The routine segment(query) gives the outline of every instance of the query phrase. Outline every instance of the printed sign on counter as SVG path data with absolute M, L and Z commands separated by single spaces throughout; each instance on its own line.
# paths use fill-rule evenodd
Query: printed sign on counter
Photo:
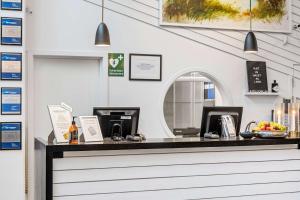
M 81 116 L 79 117 L 82 130 L 84 136 L 85 142 L 98 142 L 103 141 L 103 138 L 99 123 L 98 118 L 97 116 Z
M 1 0 L 1 9 L 4 10 L 10 10 L 21 11 L 22 9 L 22 0 Z
M 2 17 L 1 20 L 1 44 L 4 45 L 22 45 L 22 18 L 16 18 Z
M 20 53 L 1 53 L 1 80 L 22 80 L 22 54 Z
M 50 116 L 53 129 L 54 133 L 57 143 L 68 143 L 69 141 L 69 128 L 72 123 L 72 114 L 70 110 L 64 108 L 63 106 L 59 105 L 48 105 L 48 108 Z
M 2 122 L 4 123 L 0 123 L 0 130 L 1 136 L 0 134 L 1 140 L 1 149 L 4 150 L 21 150 L 22 148 L 22 135 L 21 137 L 22 127 L 21 122 Z
M 21 101 L 22 89 L 20 88 L 12 88 L 6 87 L 8 88 L 1 88 L 1 114 L 4 115 L 21 115 Z

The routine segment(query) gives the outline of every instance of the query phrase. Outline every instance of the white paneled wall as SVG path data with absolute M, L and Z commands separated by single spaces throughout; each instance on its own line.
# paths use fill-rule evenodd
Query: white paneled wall
M 90 154 L 76 152 L 61 159 L 54 160 L 54 183 L 53 194 L 55 200 L 87 200 L 102 199 L 109 200 L 122 199 L 126 200 L 151 199 L 177 200 L 198 199 L 225 199 L 229 200 L 240 199 L 270 199 L 274 200 L 289 199 L 297 199 L 300 195 L 300 153 L 293 144 L 279 147 L 263 147 L 221 148 L 217 152 L 215 148 L 193 149 L 149 150 L 107 151 Z

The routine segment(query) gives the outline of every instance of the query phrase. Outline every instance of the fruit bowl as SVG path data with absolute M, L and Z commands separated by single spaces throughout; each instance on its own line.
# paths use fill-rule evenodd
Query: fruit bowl
M 257 131 L 259 132 L 254 132 L 255 137 L 264 138 L 284 138 L 288 136 L 288 133 L 280 131 Z
M 262 121 L 257 124 L 257 125 L 252 131 L 255 135 L 255 137 L 266 138 L 284 138 L 288 136 L 288 133 L 286 133 L 287 128 L 284 126 L 280 124 L 275 122 L 270 122 Z

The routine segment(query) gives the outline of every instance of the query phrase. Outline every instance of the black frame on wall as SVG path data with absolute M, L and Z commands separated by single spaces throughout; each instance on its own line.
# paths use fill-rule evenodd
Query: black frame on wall
M 23 146 L 22 139 L 22 122 L 0 122 L 0 129 L 1 127 L 0 132 L 0 150 L 8 151 L 17 150 L 22 150 L 22 144 Z M 20 148 L 13 148 L 7 149 L 2 147 L 2 125 L 4 124 L 19 124 L 20 126 Z
M 9 45 L 16 46 L 22 46 L 23 44 L 23 20 L 22 18 L 14 17 L 1 17 L 1 45 L 11 46 Z M 16 19 L 21 20 L 21 42 L 19 43 L 3 43 L 2 36 L 3 32 L 3 28 L 2 21 L 4 19 Z
M 162 55 L 156 54 L 129 54 L 129 80 L 136 81 L 161 81 L 162 79 Z M 160 75 L 159 79 L 150 79 L 136 78 L 132 78 L 132 73 L 131 75 L 132 71 L 131 68 L 133 56 L 144 56 L 155 57 L 159 57 L 160 59 Z
M 17 116 L 22 115 L 22 106 L 23 108 L 22 102 L 22 88 L 20 87 L 2 87 L 1 90 L 1 115 L 8 115 L 10 116 L 15 115 Z M 12 114 L 3 113 L 3 96 L 2 98 L 3 93 L 3 89 L 19 89 L 21 90 L 20 93 L 20 112 L 18 113 L 10 113 Z
M 0 55 L 0 80 L 7 81 L 22 81 L 23 73 L 23 56 L 22 58 L 23 54 L 22 53 L 18 53 L 6 52 L 1 52 Z M 2 67 L 3 63 L 2 62 L 2 54 L 8 54 L 19 55 L 21 56 L 20 71 L 21 75 L 20 79 L 6 79 L 2 77 L 2 71 L 3 73 Z

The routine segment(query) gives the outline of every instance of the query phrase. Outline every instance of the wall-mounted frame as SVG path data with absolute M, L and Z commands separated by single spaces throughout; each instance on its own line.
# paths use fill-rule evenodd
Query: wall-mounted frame
M 22 123 L 20 122 L 1 122 L 0 125 L 0 149 L 3 150 L 21 150 L 22 148 Z
M 1 60 L 0 63 L 0 78 L 1 80 L 16 81 L 21 81 L 22 79 L 22 53 L 13 53 L 1 52 L 0 55 Z
M 1 45 L 11 45 L 22 46 L 22 18 L 3 17 L 1 17 Z
M 268 86 L 267 71 L 266 62 L 258 61 L 247 61 L 246 63 L 247 67 L 247 71 L 248 87 L 248 91 L 251 92 L 268 92 Z
M 22 88 L 16 87 L 2 87 L 1 90 L 1 115 L 21 115 L 22 113 Z
M 206 0 L 200 1 L 196 1 L 196 3 L 188 3 L 188 0 L 179 1 L 159 0 L 160 4 L 160 25 L 173 26 L 196 27 L 214 29 L 245 30 L 249 31 L 250 12 L 249 14 L 250 6 L 249 0 L 215 0 L 213 4 Z M 257 1 L 252 0 L 252 16 L 253 18 L 252 27 L 254 31 L 277 32 L 288 33 L 292 33 L 292 0 L 276 0 L 271 3 L 268 1 Z
M 23 4 L 22 0 L 1 0 L 1 10 L 7 10 L 18 11 L 22 11 L 22 2 Z
M 138 81 L 161 81 L 162 79 L 162 55 L 146 54 L 129 54 L 129 80 Z

